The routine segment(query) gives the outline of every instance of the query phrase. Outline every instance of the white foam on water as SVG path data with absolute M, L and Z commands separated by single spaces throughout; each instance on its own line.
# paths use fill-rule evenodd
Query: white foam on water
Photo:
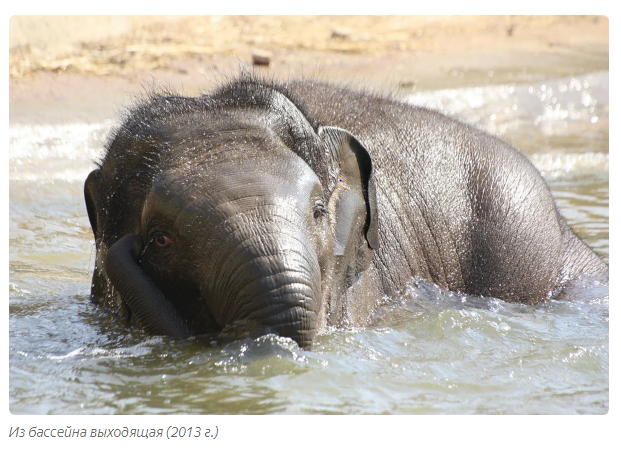
M 575 171 L 586 170 L 590 171 L 594 170 L 609 171 L 609 154 L 600 152 L 573 153 L 553 152 L 531 154 L 529 157 L 535 166 L 543 173 L 567 173 Z
M 52 355 L 46 356 L 51 360 L 63 360 L 83 354 L 83 352 L 85 349 L 85 347 L 81 347 L 79 348 L 74 350 L 65 355 L 57 356 Z
M 18 125 L 9 127 L 9 160 L 42 160 L 50 158 L 83 159 L 93 160 L 100 157 L 108 134 L 112 127 L 112 120 L 102 123 L 91 124 L 83 123 L 75 123 L 56 125 Z
M 592 124 L 608 120 L 609 114 L 609 79 L 608 72 L 601 72 L 572 77 L 558 78 L 535 83 L 508 84 L 421 92 L 410 95 L 405 99 L 408 103 L 440 111 L 451 116 L 456 116 L 467 123 L 474 124 L 489 132 L 503 134 L 507 127 L 516 128 L 528 123 L 546 132 L 546 127 L 553 127 L 553 124 L 574 121 Z
M 9 181 L 33 182 L 47 184 L 53 184 L 57 182 L 83 182 L 95 165 L 95 161 L 99 160 L 103 153 L 105 143 L 113 123 L 109 121 L 104 123 L 89 124 L 85 123 L 74 123 L 58 125 L 18 125 L 9 127 Z
M 11 165 L 11 169 L 9 173 L 9 180 L 14 181 L 44 183 L 53 184 L 57 182 L 67 182 L 71 183 L 76 182 L 83 182 L 95 165 L 88 165 L 87 167 L 85 163 L 84 167 L 63 169 L 56 172 L 52 172 L 45 170 L 36 169 L 35 167 L 29 168 L 25 165 L 24 170 L 19 171 L 17 167 Z

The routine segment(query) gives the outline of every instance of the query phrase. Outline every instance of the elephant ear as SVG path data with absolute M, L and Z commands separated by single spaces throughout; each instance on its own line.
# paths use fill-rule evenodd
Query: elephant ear
M 374 249 L 379 249 L 377 202 L 372 160 L 367 150 L 356 137 L 346 130 L 336 127 L 319 127 L 318 134 L 324 143 L 328 165 L 329 192 L 334 192 L 338 190 L 340 183 L 359 191 L 362 196 L 366 205 L 365 237 L 369 248 Z M 344 197 L 352 199 L 351 203 L 344 198 L 343 210 L 354 210 L 352 203 L 354 197 L 350 195 Z M 346 243 L 339 243 L 340 235 L 344 238 L 347 233 L 339 234 L 337 229 L 337 246 L 342 247 Z M 348 225 L 339 224 L 336 228 L 349 229 Z
M 84 189 L 84 194 L 87 211 L 92 230 L 96 241 L 97 239 L 98 215 L 98 205 L 97 205 L 99 181 L 101 177 L 101 171 L 98 168 L 89 174 L 85 182 Z
M 94 236 L 96 249 L 100 247 L 97 239 L 98 235 L 98 229 L 99 217 L 98 212 L 100 207 L 97 202 L 99 198 L 98 193 L 101 176 L 101 172 L 98 168 L 89 174 L 84 185 L 84 195 L 88 216 Z M 107 291 L 107 279 L 101 275 L 101 267 L 100 256 L 98 252 L 92 277 L 91 286 L 91 299 L 99 302 L 103 302 L 106 296 Z

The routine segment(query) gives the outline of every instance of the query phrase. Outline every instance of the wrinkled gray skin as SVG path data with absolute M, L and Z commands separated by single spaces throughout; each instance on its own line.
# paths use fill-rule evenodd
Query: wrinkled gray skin
M 85 183 L 85 199 L 98 250 L 91 294 L 128 320 L 135 320 L 149 333 L 178 336 L 222 331 L 245 337 L 273 333 L 291 338 L 308 349 L 318 331 L 330 326 L 367 324 L 380 297 L 397 292 L 414 276 L 434 282 L 439 287 L 474 295 L 492 296 L 513 302 L 532 303 L 560 297 L 574 284 L 608 282 L 608 267 L 569 228 L 559 214 L 547 185 L 532 164 L 516 149 L 493 136 L 438 113 L 380 97 L 312 81 L 275 84 L 245 75 L 198 99 L 154 94 L 127 113 L 122 126 L 117 130 L 98 169 L 92 172 Z

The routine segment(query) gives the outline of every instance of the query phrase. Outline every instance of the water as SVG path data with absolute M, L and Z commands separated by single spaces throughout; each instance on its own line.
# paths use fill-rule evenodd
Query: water
M 373 328 L 329 331 L 318 338 L 312 351 L 300 350 L 292 341 L 272 336 L 219 343 L 195 338 L 180 340 L 150 336 L 120 325 L 87 300 L 94 258 L 94 246 L 82 195 L 83 182 L 99 154 L 112 123 L 73 123 L 61 125 L 13 125 L 9 131 L 9 249 L 9 406 L 12 413 L 46 414 L 117 413 L 347 413 L 485 413 L 604 414 L 609 409 L 609 309 L 607 289 L 590 290 L 575 302 L 551 302 L 535 306 L 512 305 L 495 299 L 463 296 L 442 291 L 428 282 L 414 281 L 397 298 L 383 307 Z M 514 142 L 528 154 L 551 185 L 562 212 L 577 232 L 607 261 L 609 255 L 608 210 L 608 72 L 600 72 L 574 78 L 552 79 L 545 82 L 425 92 L 409 96 L 408 101 L 442 110 Z

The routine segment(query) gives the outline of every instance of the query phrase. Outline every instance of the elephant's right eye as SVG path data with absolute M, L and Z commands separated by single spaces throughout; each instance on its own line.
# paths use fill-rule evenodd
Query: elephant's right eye
M 313 212 L 313 216 L 315 220 L 319 219 L 323 216 L 327 214 L 328 210 L 326 209 L 322 203 L 318 202 L 314 205 Z
M 168 246 L 172 243 L 172 239 L 171 239 L 167 236 L 161 233 L 157 233 L 153 236 L 153 240 L 157 246 L 163 248 Z

